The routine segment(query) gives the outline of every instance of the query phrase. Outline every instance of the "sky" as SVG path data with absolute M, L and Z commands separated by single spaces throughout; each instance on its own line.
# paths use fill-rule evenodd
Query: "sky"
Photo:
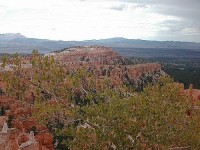
M 56 40 L 63 40 L 67 41 L 72 40 L 79 40 L 102 39 L 117 37 L 122 37 L 130 39 L 159 40 L 157 41 L 187 41 L 200 42 L 200 0 L 0 0 L 0 34 L 9 33 L 21 33 L 27 37 Z

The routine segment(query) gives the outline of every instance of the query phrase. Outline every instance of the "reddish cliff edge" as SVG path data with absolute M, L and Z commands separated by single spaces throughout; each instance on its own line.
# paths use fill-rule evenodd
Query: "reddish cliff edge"
M 161 69 L 161 65 L 156 63 L 139 64 L 133 65 L 129 64 L 129 60 L 119 55 L 110 48 L 108 48 L 101 46 L 91 46 L 89 47 L 77 47 L 66 49 L 62 51 L 48 54 L 45 56 L 52 56 L 63 65 L 70 71 L 76 72 L 78 69 L 83 68 L 92 73 L 97 77 L 101 79 L 105 77 L 110 79 L 113 86 L 125 84 L 135 87 L 135 89 L 142 90 L 143 87 L 150 82 L 153 83 L 157 81 L 161 75 L 166 75 Z M 23 103 L 22 101 L 18 101 L 11 97 L 4 95 L 0 95 L 0 106 L 6 108 L 7 108 L 4 116 L 0 116 L 0 150 L 8 149 L 13 150 L 19 150 L 17 149 L 26 150 L 54 150 L 53 137 L 47 128 L 47 127 L 36 122 L 31 116 L 34 108 L 32 104 L 27 106 L 27 103 Z M 180 93 L 191 97 L 192 101 L 196 101 L 200 100 L 200 90 L 194 89 L 184 90 L 183 84 L 174 84 L 182 87 Z M 9 115 L 13 115 L 12 124 L 13 128 L 9 128 L 7 133 L 1 133 L 5 121 L 9 120 Z M 35 137 L 35 141 L 31 141 L 30 132 L 33 128 L 34 127 L 37 134 Z M 6 85 L 0 80 L 0 88 L 2 88 Z M 26 67 L 31 65 L 30 64 L 26 64 Z
M 160 64 L 153 63 L 145 64 L 129 65 L 129 60 L 121 56 L 116 53 L 110 48 L 99 46 L 92 46 L 88 47 L 78 47 L 67 49 L 63 51 L 48 54 L 48 56 L 52 56 L 63 65 L 70 71 L 76 71 L 81 68 L 85 68 L 89 72 L 93 73 L 97 77 L 101 79 L 105 77 L 110 79 L 113 86 L 116 86 L 124 84 L 130 85 L 134 87 L 139 90 L 142 90 L 143 86 L 151 82 L 156 82 L 159 78 L 162 73 L 161 66 Z M 6 114 L 0 117 L 0 131 L 2 130 L 4 122 L 9 120 L 8 116 L 11 115 L 13 116 L 12 123 L 13 128 L 8 129 L 8 133 L 0 133 L 0 149 L 3 150 L 7 148 L 12 150 L 16 150 L 20 149 L 25 150 L 31 149 L 32 150 L 46 150 L 44 149 L 52 150 L 54 149 L 53 138 L 51 134 L 48 130 L 46 126 L 41 125 L 34 120 L 31 116 L 34 108 L 31 103 L 29 106 L 21 101 L 18 101 L 11 97 L 4 95 L 0 97 L 0 106 L 6 108 Z M 35 127 L 37 134 L 35 137 L 35 142 L 30 142 L 30 131 Z M 3 81 L 0 81 L 0 88 L 4 87 Z M 30 64 L 26 64 L 26 67 L 30 67 Z
M 70 72 L 71 71 L 75 71 L 80 68 L 84 68 L 88 70 L 88 72 L 94 73 L 97 77 L 105 76 L 109 78 L 112 82 L 114 86 L 124 84 L 131 85 L 137 89 L 140 90 L 148 83 L 157 81 L 160 75 L 164 75 L 165 74 L 161 69 L 161 65 L 156 63 L 139 64 L 135 65 L 131 64 L 130 66 L 130 60 L 126 58 L 119 55 L 110 48 L 105 47 L 101 46 L 87 46 L 83 47 L 77 47 L 66 49 L 63 50 L 63 51 L 47 54 L 47 56 L 52 56 L 58 61 L 62 64 L 66 65 Z

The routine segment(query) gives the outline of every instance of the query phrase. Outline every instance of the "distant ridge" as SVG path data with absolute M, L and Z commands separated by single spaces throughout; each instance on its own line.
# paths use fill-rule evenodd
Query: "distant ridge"
M 6 34 L 0 34 L 0 53 L 31 53 L 33 49 L 36 49 L 45 54 L 51 52 L 51 51 L 62 50 L 62 49 L 77 46 L 89 46 L 94 45 L 110 47 L 125 48 L 136 48 L 167 49 L 185 49 L 196 50 L 200 50 L 200 43 L 190 42 L 167 41 L 152 41 L 136 39 L 128 39 L 119 37 L 113 38 L 96 40 L 76 41 L 56 41 L 44 39 L 28 38 L 23 35 L 19 33 L 13 34 L 15 33 L 10 33 Z
M 19 33 L 7 33 L 5 34 L 0 34 L 0 41 L 10 41 L 16 39 L 23 39 L 27 38 Z

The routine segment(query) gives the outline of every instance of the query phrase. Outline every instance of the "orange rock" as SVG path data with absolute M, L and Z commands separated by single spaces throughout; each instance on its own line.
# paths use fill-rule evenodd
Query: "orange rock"
M 189 89 L 188 89 L 184 91 L 186 96 L 190 97 L 188 96 L 192 97 L 193 101 L 196 102 L 200 100 L 200 90 L 196 89 L 192 89 L 192 92 L 189 92 Z M 191 94 L 192 94 L 192 95 L 191 96 Z
M 40 147 L 39 145 L 40 149 L 42 149 L 42 146 L 44 146 L 50 150 L 53 150 L 54 149 L 53 140 L 53 136 L 49 133 L 42 133 L 40 134 L 35 136 L 36 140 L 37 142 L 38 140 Z
M 9 137 L 7 144 L 7 148 L 10 150 L 20 150 L 17 138 L 19 134 L 18 130 L 16 129 L 10 129 L 9 134 L 10 134 Z
M 16 139 L 11 139 L 13 140 L 9 140 L 8 143 L 8 149 L 11 150 L 20 150 L 18 143 Z
M 200 100 L 200 93 L 197 97 L 197 100 Z
M 48 131 L 48 128 L 46 126 L 37 124 L 36 126 L 36 130 L 39 131 Z
M 19 141 L 18 142 L 20 146 L 21 144 L 26 142 L 29 141 L 29 134 L 23 133 L 25 134 L 23 134 L 19 137 Z
M 43 140 L 41 136 L 40 135 L 36 135 L 35 138 L 36 140 L 39 144 L 39 149 L 42 150 L 43 144 Z
M 40 149 L 39 148 L 39 144 L 37 143 L 32 143 L 29 145 L 25 146 L 21 146 L 21 149 L 19 150 L 42 150 Z
M 23 121 L 23 126 L 27 131 L 31 131 L 30 130 L 32 127 L 37 125 L 37 124 L 34 120 L 30 119 L 29 120 Z
M 22 131 L 24 127 L 22 122 L 18 120 L 13 120 L 12 123 L 13 127 L 21 131 Z
M 8 117 L 6 116 L 0 116 L 0 126 L 3 126 L 4 122 L 8 120 Z

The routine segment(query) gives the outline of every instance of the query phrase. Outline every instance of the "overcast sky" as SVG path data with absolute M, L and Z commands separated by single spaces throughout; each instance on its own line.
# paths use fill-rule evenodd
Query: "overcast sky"
M 200 42 L 200 0 L 0 0 L 0 34 L 7 33 L 20 33 L 28 37 L 41 38 L 56 40 L 78 40 L 99 39 L 117 37 L 121 37 L 133 39 L 159 40 L 178 41 L 193 41 Z

